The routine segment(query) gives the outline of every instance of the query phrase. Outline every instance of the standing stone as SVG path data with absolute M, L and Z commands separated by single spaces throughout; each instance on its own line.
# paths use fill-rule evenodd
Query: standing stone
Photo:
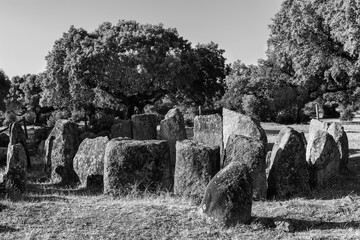
M 196 116 L 194 120 L 194 126 L 193 130 L 194 134 L 193 140 L 194 140 L 209 146 L 219 146 L 220 148 L 220 159 L 224 158 L 223 157 L 224 152 L 223 148 L 223 127 L 222 120 L 221 116 L 217 114 L 212 114 L 214 115 L 204 115 Z M 221 162 L 221 166 L 223 165 Z
M 310 149 L 310 155 L 308 160 L 312 167 L 313 180 L 313 184 L 317 187 L 322 187 L 326 186 L 330 179 L 337 175 L 339 173 L 340 159 L 340 154 L 335 141 L 333 137 L 328 133 L 319 129 L 315 134 L 313 142 Z
M 310 192 L 310 184 L 309 165 L 306 161 L 305 156 L 305 147 L 303 138 L 301 134 L 295 130 L 289 127 L 286 127 L 281 130 L 271 153 L 270 162 L 267 172 L 268 172 L 268 198 L 287 199 L 297 194 L 306 194 Z
M 347 166 L 349 158 L 349 149 L 348 138 L 346 133 L 342 125 L 334 122 L 328 127 L 327 131 L 334 139 L 337 145 L 340 155 L 340 171 L 344 173 L 347 171 Z
M 20 143 L 23 147 L 25 151 L 26 155 L 27 163 L 27 167 L 30 168 L 31 168 L 30 154 L 29 151 L 28 147 L 24 130 L 22 128 L 20 123 L 16 122 L 12 123 L 11 123 L 9 127 L 9 134 L 10 132 L 9 139 L 9 143 L 8 148 L 9 150 L 10 146 Z
M 133 137 L 132 134 L 132 125 L 131 120 L 117 120 L 117 123 L 111 126 L 111 138 L 126 137 L 131 139 Z
M 210 182 L 206 188 L 205 194 L 200 206 L 200 211 L 212 219 L 223 224 L 227 227 L 236 225 L 238 223 L 249 223 L 251 220 L 252 198 L 252 184 L 251 177 L 247 168 L 246 165 L 236 161 L 234 161 L 218 172 L 214 178 Z
M 223 108 L 223 137 L 224 145 L 226 148 L 228 139 L 231 134 L 241 135 L 257 139 L 263 142 L 266 147 L 267 145 L 267 137 L 265 132 L 258 121 L 245 115 Z
M 104 193 L 115 195 L 123 192 L 127 192 L 133 188 L 137 183 L 140 190 L 150 189 L 165 188 L 169 188 L 169 181 L 168 183 L 170 169 L 169 164 L 170 160 L 168 143 L 166 141 L 154 140 L 146 140 L 142 141 L 138 140 L 129 140 L 117 138 L 110 141 L 108 143 L 105 150 L 104 163 Z
M 17 191 L 21 193 L 25 192 L 26 188 L 26 183 L 27 177 L 26 173 L 27 163 L 27 158 L 25 150 L 22 144 L 18 143 L 14 145 L 10 145 L 7 154 L 7 161 L 6 172 L 3 178 L 5 185 L 8 190 L 13 190 Z
M 189 197 L 195 202 L 200 202 L 207 185 L 211 179 L 219 170 L 220 156 L 219 147 L 211 147 L 189 140 L 185 140 L 176 142 L 176 162 L 174 182 L 174 194 Z
M 73 161 L 74 165 L 74 169 L 80 180 L 81 184 L 85 187 L 93 187 L 88 185 L 88 178 L 95 176 L 100 174 L 103 179 L 104 165 L 104 160 L 105 150 L 106 146 L 109 141 L 108 137 L 98 137 L 93 139 L 87 138 L 81 143 Z
M 176 151 L 175 147 L 176 143 L 176 141 L 181 141 L 187 138 L 186 133 L 185 124 L 183 116 L 179 109 L 175 108 L 174 109 L 170 109 L 166 115 L 165 114 L 165 119 L 160 122 L 160 132 L 159 136 L 161 140 L 166 140 L 169 146 L 170 151 L 171 173 L 171 180 L 173 183 L 173 178 L 175 170 Z
M 267 192 L 266 171 L 266 148 L 262 141 L 248 137 L 240 135 L 234 135 L 234 134 L 229 137 L 226 148 L 224 160 L 224 166 L 226 166 L 232 162 L 236 161 L 246 165 L 252 178 L 253 188 L 253 199 L 266 199 Z
M 0 147 L 0 168 L 6 167 L 7 161 L 7 152 L 8 148 L 6 147 Z
M 310 122 L 309 127 L 308 139 L 306 149 L 306 160 L 309 162 L 310 155 L 310 151 L 312 147 L 315 137 L 316 134 L 318 130 L 327 131 L 329 125 L 316 119 L 312 119 Z
M 155 114 L 136 114 L 131 117 L 132 125 L 133 139 L 138 140 L 146 140 L 157 139 L 157 118 Z
M 5 147 L 7 148 L 9 144 L 9 136 L 5 133 L 0 133 L 0 147 Z
M 62 119 L 57 121 L 53 129 L 47 139 L 45 143 L 45 170 L 50 176 L 53 183 L 59 183 L 69 185 L 74 184 L 78 182 L 78 178 L 73 168 L 73 159 L 78 149 L 79 142 L 78 137 L 78 128 L 77 124 L 69 120 Z

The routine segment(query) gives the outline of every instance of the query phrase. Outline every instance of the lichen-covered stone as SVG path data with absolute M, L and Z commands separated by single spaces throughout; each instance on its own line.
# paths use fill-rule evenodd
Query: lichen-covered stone
M 110 141 L 108 143 L 105 150 L 104 165 L 104 193 L 115 195 L 119 193 L 126 192 L 133 188 L 135 184 L 138 184 L 138 188 L 141 190 L 147 189 L 166 188 L 170 187 L 168 182 L 170 169 L 169 165 L 170 161 L 169 151 L 169 147 L 166 141 L 156 140 L 129 140 L 117 138 Z
M 347 171 L 347 166 L 349 158 L 349 147 L 348 138 L 346 133 L 344 130 L 343 126 L 339 123 L 334 122 L 328 127 L 327 131 L 334 139 L 337 145 L 340 155 L 340 171 L 344 173 L 348 172 Z
M 9 144 L 9 136 L 7 134 L 3 132 L 4 133 L 0 133 L 0 147 L 5 147 L 7 148 Z
M 74 169 L 79 178 L 81 184 L 85 187 L 93 187 L 88 185 L 88 179 L 95 175 L 99 175 L 103 176 L 104 168 L 104 160 L 105 150 L 106 146 L 109 141 L 108 137 L 98 137 L 93 139 L 87 138 L 81 143 L 73 161 L 74 165 Z
M 310 149 L 310 153 L 308 161 L 312 168 L 312 173 L 313 177 L 312 181 L 315 187 L 322 187 L 327 186 L 330 179 L 334 177 L 339 173 L 340 161 L 340 154 L 336 143 L 333 137 L 328 133 L 322 130 L 318 130 L 315 135 Z
M 214 115 L 204 115 L 196 116 L 194 120 L 194 126 L 193 130 L 194 134 L 193 139 L 194 140 L 209 146 L 219 146 L 220 148 L 220 159 L 224 158 L 223 157 L 224 150 L 223 143 L 223 124 L 221 116 L 217 114 L 212 114 Z M 223 165 L 221 162 L 221 166 Z
M 224 145 L 226 148 L 228 139 L 231 134 L 241 135 L 257 139 L 263 142 L 266 147 L 267 143 L 267 137 L 265 132 L 258 121 L 245 115 L 223 108 L 223 139 Z
M 146 140 L 157 139 L 157 116 L 154 114 L 136 114 L 131 117 L 132 125 L 132 127 L 133 139 L 138 140 Z
M 185 140 L 176 142 L 176 163 L 174 181 L 174 193 L 177 195 L 189 197 L 195 202 L 200 202 L 207 185 L 211 179 L 220 169 L 220 154 L 218 146 L 211 147 L 189 140 Z
M 73 168 L 73 159 L 78 149 L 79 144 L 78 135 L 78 129 L 77 124 L 71 121 L 62 119 L 57 121 L 53 129 L 47 139 L 45 143 L 45 171 L 51 179 L 53 183 L 59 183 L 67 185 L 77 184 L 78 178 Z
M 306 152 L 306 159 L 309 163 L 310 154 L 310 150 L 312 147 L 315 136 L 318 130 L 327 131 L 329 124 L 327 123 L 322 122 L 316 119 L 312 119 L 310 122 L 309 127 L 308 137 L 307 141 Z
M 30 168 L 31 168 L 30 154 L 29 151 L 28 147 L 24 130 L 22 128 L 20 123 L 18 122 L 13 122 L 15 123 L 11 123 L 9 127 L 9 134 L 10 132 L 9 139 L 9 143 L 8 148 L 10 148 L 10 146 L 20 143 L 23 147 L 26 154 L 27 163 L 27 167 Z
M 310 180 L 309 165 L 306 161 L 305 154 L 305 146 L 302 134 L 291 128 L 285 126 L 280 132 L 272 151 L 268 168 L 267 170 L 268 174 L 268 198 L 286 199 L 298 194 L 306 194 L 310 192 Z
M 210 182 L 206 188 L 205 194 L 200 206 L 200 211 L 211 219 L 228 227 L 233 226 L 239 223 L 249 223 L 251 220 L 252 198 L 252 184 L 251 177 L 246 165 L 239 162 L 234 161 L 218 172 Z
M 240 135 L 234 135 L 234 134 L 229 137 L 226 148 L 224 160 L 224 166 L 226 166 L 232 162 L 235 161 L 245 164 L 248 168 L 249 171 L 252 178 L 253 188 L 253 199 L 266 199 L 267 190 L 266 173 L 266 148 L 263 142 L 259 140 L 252 138 Z
M 117 123 L 111 126 L 111 138 L 115 138 L 122 137 L 132 138 L 132 124 L 131 120 L 117 120 Z
M 6 171 L 7 171 L 11 168 L 15 168 L 17 165 L 26 171 L 27 165 L 27 158 L 26 153 L 22 145 L 22 144 L 19 143 L 14 145 L 9 146 L 9 148 L 7 152 L 7 164 Z
M 176 141 L 181 141 L 187 138 L 185 124 L 183 116 L 179 109 L 175 108 L 174 109 L 170 109 L 163 120 L 161 120 L 160 125 L 160 129 L 159 138 L 162 140 L 166 140 L 169 146 L 170 152 L 170 164 L 171 172 L 170 181 L 173 182 L 174 175 L 175 169 L 176 155 L 176 151 L 175 147 Z
M 17 191 L 21 193 L 25 192 L 26 188 L 26 184 L 27 176 L 26 172 L 27 166 L 27 158 L 26 153 L 21 143 L 18 143 L 14 145 L 10 145 L 7 154 L 7 164 L 5 174 L 3 177 L 3 181 L 5 182 L 6 190 Z

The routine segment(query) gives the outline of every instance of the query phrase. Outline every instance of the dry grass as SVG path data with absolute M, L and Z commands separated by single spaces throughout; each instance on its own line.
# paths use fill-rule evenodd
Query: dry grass
M 0 239 L 360 239 L 360 126 L 350 126 L 345 126 L 350 141 L 351 157 L 349 165 L 352 173 L 347 176 L 340 176 L 330 183 L 328 188 L 314 192 L 308 196 L 302 196 L 286 201 L 267 201 L 253 202 L 253 220 L 251 224 L 227 229 L 208 221 L 198 214 L 198 207 L 191 204 L 189 200 L 175 197 L 168 193 L 161 192 L 153 193 L 141 193 L 135 189 L 132 194 L 116 198 L 102 195 L 98 192 L 84 189 L 64 189 L 49 183 L 32 182 L 29 187 L 28 192 L 14 201 L 6 199 L 0 201 Z M 283 126 L 275 124 L 264 124 L 270 142 L 274 141 L 278 132 Z M 307 131 L 307 126 L 295 125 L 295 129 Z M 284 225 L 276 227 L 275 223 L 281 223 Z M 38 176 L 35 172 L 30 177 Z M 285 226 L 290 223 L 290 227 Z

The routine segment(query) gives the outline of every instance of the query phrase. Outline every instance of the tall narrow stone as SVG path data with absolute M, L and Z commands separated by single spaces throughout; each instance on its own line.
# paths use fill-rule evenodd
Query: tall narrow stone
M 340 155 L 340 170 L 342 173 L 346 173 L 348 169 L 347 170 L 347 166 L 349 159 L 349 149 L 348 138 L 346 133 L 344 130 L 343 126 L 339 123 L 334 122 L 328 127 L 327 131 L 334 139 L 337 145 Z

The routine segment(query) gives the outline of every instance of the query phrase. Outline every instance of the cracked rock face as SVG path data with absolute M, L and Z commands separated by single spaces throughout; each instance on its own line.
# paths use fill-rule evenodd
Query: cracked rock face
M 289 198 L 297 194 L 305 194 L 310 192 L 310 182 L 309 165 L 306 160 L 305 155 L 305 143 L 302 134 L 291 128 L 287 127 L 281 130 L 275 143 L 272 150 L 267 169 L 268 193 L 268 198 L 285 199 Z
M 249 223 L 251 220 L 252 198 L 252 183 L 250 174 L 246 165 L 236 161 L 231 163 L 217 173 L 207 186 L 204 197 L 200 206 L 200 212 L 209 218 L 228 227 L 233 226 L 239 223 Z
M 346 133 L 342 125 L 338 123 L 334 122 L 328 127 L 327 132 L 333 137 L 335 141 L 340 154 L 340 171 L 345 170 L 347 169 L 347 165 L 349 160 L 349 149 L 348 138 Z

